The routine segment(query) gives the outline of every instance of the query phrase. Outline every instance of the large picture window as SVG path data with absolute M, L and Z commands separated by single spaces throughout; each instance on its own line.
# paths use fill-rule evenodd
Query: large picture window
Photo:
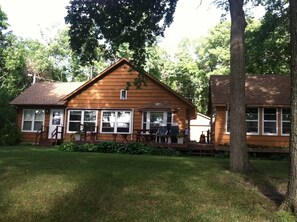
M 45 111 L 40 109 L 36 110 L 37 109 L 24 109 L 23 112 L 23 116 L 22 131 L 30 131 L 35 132 L 42 128 L 43 124 L 44 126 Z
M 277 133 L 277 109 L 275 108 L 263 108 L 263 133 L 265 134 L 272 135 L 276 135 Z
M 68 132 L 76 132 L 81 130 L 88 131 L 94 131 L 96 130 L 97 116 L 97 111 L 91 110 L 69 110 L 68 117 L 69 117 L 68 126 Z
M 282 128 L 282 135 L 289 135 L 291 131 L 290 120 L 290 114 L 291 116 L 290 108 L 282 108 L 282 113 L 281 117 L 283 118 L 281 118 L 282 122 L 281 120 Z
M 156 129 L 161 125 L 159 124 L 163 124 L 167 125 L 168 129 L 171 126 L 172 122 L 172 112 L 154 111 L 145 111 L 144 113 L 143 111 L 142 128 L 145 129 Z
M 127 133 L 127 134 L 131 133 L 132 117 L 132 111 L 118 110 L 120 111 L 110 110 L 103 110 L 102 113 L 101 128 L 101 132 L 104 133 L 118 133 L 123 134 Z

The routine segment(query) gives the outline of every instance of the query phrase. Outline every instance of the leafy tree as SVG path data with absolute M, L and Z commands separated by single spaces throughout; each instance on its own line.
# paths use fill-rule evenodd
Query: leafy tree
M 230 73 L 230 33 L 231 23 L 227 21 L 220 23 L 210 30 L 208 34 L 205 38 L 201 39 L 201 41 L 196 50 L 196 53 L 198 58 L 199 68 L 208 74 L 208 76 L 213 75 L 221 75 Z
M 290 41 L 289 25 L 288 6 L 287 1 L 262 1 L 261 4 L 265 4 L 266 12 L 264 16 L 261 20 L 261 24 L 253 27 L 252 30 L 248 30 L 246 33 L 246 46 L 247 50 L 246 63 L 247 64 L 246 69 L 247 73 L 258 74 L 263 74 L 267 73 L 272 74 L 285 74 L 289 73 L 290 69 L 290 62 L 289 39 Z
M 96 1 L 80 0 L 72 0 L 67 8 L 68 13 L 65 19 L 66 23 L 70 25 L 70 43 L 71 47 L 80 58 L 83 64 L 92 64 L 94 60 L 98 59 L 98 55 L 96 49 L 103 49 L 108 59 L 113 58 L 119 48 L 123 43 L 127 43 L 129 48 L 133 53 L 133 62 L 142 73 L 146 57 L 146 47 L 153 45 L 159 36 L 163 36 L 165 30 L 172 22 L 177 0 L 162 0 L 158 1 L 152 0 L 123 0 L 119 1 L 109 0 Z M 133 83 L 140 86 L 144 79 L 140 78 Z
M 6 31 L 8 27 L 7 18 L 6 14 L 1 10 L 1 5 L 0 8 L 0 58 L 3 58 L 3 51 L 7 43 L 6 36 L 7 32 Z M 4 63 L 3 59 L 0 59 L 0 75 L 3 75 Z

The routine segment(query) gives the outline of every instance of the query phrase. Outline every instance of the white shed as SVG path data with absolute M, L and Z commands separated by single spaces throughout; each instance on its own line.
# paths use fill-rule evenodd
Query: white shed
M 190 121 L 190 139 L 191 141 L 195 141 L 199 142 L 201 134 L 203 133 L 205 136 L 206 138 L 207 136 L 207 131 L 210 130 L 210 117 L 207 116 L 200 113 L 197 113 L 197 115 L 196 119 Z

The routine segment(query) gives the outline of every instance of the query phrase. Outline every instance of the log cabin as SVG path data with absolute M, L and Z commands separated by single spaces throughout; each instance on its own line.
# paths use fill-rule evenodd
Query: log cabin
M 57 140 L 70 140 L 77 134 L 84 132 L 85 140 L 88 134 L 95 139 L 101 141 L 109 140 L 120 141 L 123 139 L 127 140 L 136 140 L 137 135 L 136 131 L 146 132 L 163 124 L 167 125 L 168 129 L 172 125 L 177 125 L 179 129 L 185 131 L 190 128 L 190 120 L 196 118 L 196 107 L 182 96 L 152 76 L 147 73 L 144 74 L 146 82 L 139 90 L 132 86 L 127 90 L 127 81 L 133 82 L 139 73 L 136 69 L 127 59 L 123 58 L 106 69 L 98 75 L 84 83 L 76 83 L 72 82 L 60 83 L 43 82 L 34 84 L 27 89 L 10 103 L 17 109 L 17 124 L 21 132 L 23 142 L 39 142 L 55 138 Z
M 245 87 L 246 105 L 246 129 L 247 143 L 249 147 L 258 147 L 263 148 L 278 147 L 280 148 L 289 146 L 290 124 L 290 88 L 291 83 L 289 75 L 251 75 L 246 77 Z M 230 111 L 230 89 L 229 76 L 220 75 L 218 76 L 211 76 L 210 81 L 210 100 L 212 117 L 211 126 L 211 138 L 216 148 L 230 144 L 230 134 L 229 119 L 232 114 Z

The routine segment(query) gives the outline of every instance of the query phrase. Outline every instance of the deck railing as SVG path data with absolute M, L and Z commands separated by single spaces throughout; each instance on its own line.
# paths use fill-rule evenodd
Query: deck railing
M 47 126 L 43 126 L 36 132 L 35 145 L 39 144 L 37 143 L 44 138 L 46 138 L 46 137 L 48 134 L 49 127 Z
M 56 126 L 56 127 L 51 134 L 51 142 L 53 145 L 53 141 L 56 145 L 58 143 L 58 139 L 59 140 L 63 141 L 63 137 L 64 133 L 63 135 L 64 127 L 62 126 Z

